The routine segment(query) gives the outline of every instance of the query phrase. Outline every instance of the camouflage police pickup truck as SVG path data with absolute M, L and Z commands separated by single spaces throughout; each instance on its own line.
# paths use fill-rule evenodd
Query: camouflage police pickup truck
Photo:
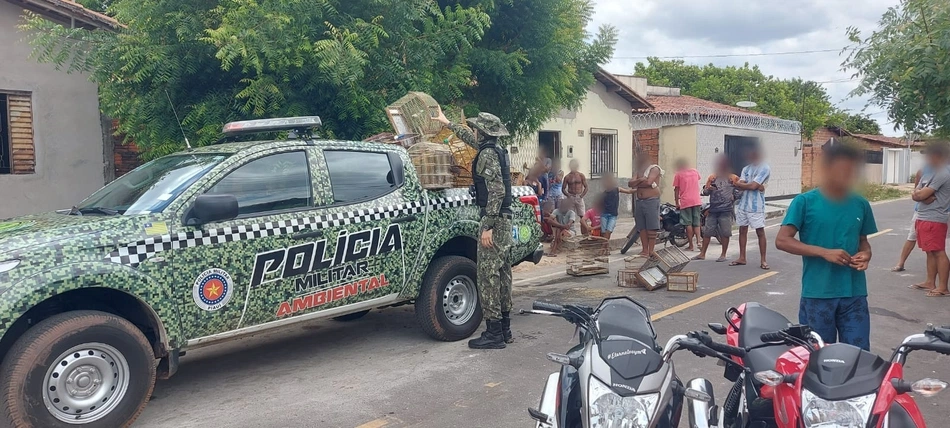
M 467 189 L 423 190 L 405 149 L 394 145 L 309 139 L 305 130 L 319 118 L 290 118 L 226 124 L 224 135 L 283 130 L 303 138 L 218 144 L 155 159 L 99 190 L 71 210 L 23 217 L 0 222 L 0 393 L 0 426 L 55 427 L 78 425 L 110 428 L 130 425 L 144 407 L 156 379 L 174 375 L 182 351 L 318 318 L 356 319 L 372 309 L 413 302 L 421 328 L 438 340 L 453 341 L 468 337 L 478 328 L 482 317 L 476 286 L 476 242 L 479 212 Z M 512 262 L 538 261 L 540 232 L 535 199 L 527 188 L 515 188 L 514 216 Z

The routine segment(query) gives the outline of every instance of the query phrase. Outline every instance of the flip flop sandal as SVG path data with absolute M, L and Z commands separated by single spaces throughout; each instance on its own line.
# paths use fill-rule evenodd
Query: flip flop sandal
M 716 262 L 720 262 L 719 263 L 728 261 L 728 259 L 724 257 L 723 257 L 716 259 Z
M 918 284 L 911 284 L 913 285 L 909 285 L 908 288 L 913 289 L 925 291 L 930 291 L 935 289 L 921 286 Z
M 931 290 L 926 293 L 926 297 L 946 297 L 950 296 L 950 291 L 943 292 L 935 290 Z
M 697 255 L 692 258 L 692 260 L 696 261 L 700 261 L 705 260 L 705 258 L 701 258 Z
M 904 272 L 906 269 L 903 267 L 895 267 L 891 269 L 891 272 Z
M 766 263 L 762 263 L 761 265 L 760 263 L 760 269 L 765 270 L 770 270 L 770 266 Z
M 729 263 L 729 266 L 744 266 L 748 263 L 742 263 L 734 261 Z

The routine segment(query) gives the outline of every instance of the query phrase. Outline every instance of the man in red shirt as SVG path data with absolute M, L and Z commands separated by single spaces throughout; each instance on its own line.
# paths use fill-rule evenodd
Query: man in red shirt
M 700 194 L 700 186 L 701 176 L 697 170 L 690 167 L 686 159 L 679 159 L 676 163 L 676 173 L 673 181 L 675 202 L 680 211 L 680 223 L 685 226 L 689 244 L 687 251 L 694 251 L 700 247 L 701 233 L 701 210 L 702 200 Z

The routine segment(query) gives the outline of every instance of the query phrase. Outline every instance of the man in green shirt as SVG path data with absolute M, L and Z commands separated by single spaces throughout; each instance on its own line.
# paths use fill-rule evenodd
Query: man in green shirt
M 867 200 L 853 192 L 863 158 L 864 152 L 858 148 L 844 142 L 826 146 L 822 158 L 823 180 L 817 189 L 798 195 L 791 203 L 776 239 L 776 247 L 780 250 L 803 257 L 803 267 L 799 322 L 808 325 L 828 343 L 843 342 L 868 350 L 870 346 L 870 323 L 865 272 L 871 257 L 871 248 L 866 236 L 878 232 L 872 210 Z

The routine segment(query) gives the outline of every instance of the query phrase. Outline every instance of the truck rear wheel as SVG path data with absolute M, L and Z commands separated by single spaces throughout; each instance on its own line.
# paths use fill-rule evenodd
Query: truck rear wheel
M 56 315 L 37 324 L 19 338 L 6 356 L 0 369 L 4 375 L 0 381 L 3 422 L 16 427 L 128 427 L 140 415 L 153 389 L 156 375 L 155 358 L 149 342 L 137 328 L 126 320 L 111 314 L 95 311 L 73 311 Z
M 415 304 L 415 310 L 417 318 L 424 331 L 435 339 L 443 341 L 457 341 L 471 336 L 478 328 L 482 320 L 482 310 L 479 302 L 477 284 L 477 268 L 475 262 L 467 258 L 459 256 L 445 256 L 433 261 L 426 272 L 421 290 Z

